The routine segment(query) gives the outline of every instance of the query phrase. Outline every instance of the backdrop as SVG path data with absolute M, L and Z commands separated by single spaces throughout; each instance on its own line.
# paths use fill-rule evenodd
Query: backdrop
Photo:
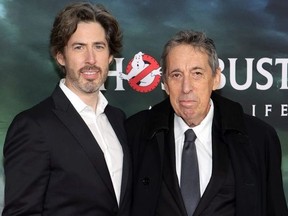
M 184 29 L 192 29 L 206 32 L 215 41 L 220 59 L 220 63 L 222 71 L 222 82 L 219 90 L 221 94 L 241 103 L 248 114 L 254 115 L 269 123 L 276 128 L 281 141 L 283 157 L 282 169 L 286 197 L 288 197 L 288 100 L 287 96 L 288 84 L 287 80 L 288 52 L 288 0 L 204 0 L 200 1 L 186 0 L 144 0 L 140 1 L 130 0 L 117 0 L 101 1 L 97 3 L 102 3 L 110 12 L 118 18 L 124 35 L 124 48 L 122 54 L 116 58 L 110 70 L 108 81 L 102 89 L 110 103 L 123 109 L 128 116 L 142 109 L 147 109 L 165 97 L 159 75 L 156 75 L 159 70 L 160 57 L 163 46 L 168 39 L 178 31 Z M 50 31 L 54 18 L 58 11 L 71 1 L 65 0 L 0 0 L 0 71 L 1 75 L 0 84 L 0 143 L 2 149 L 7 129 L 13 118 L 18 112 L 30 107 L 51 94 L 59 79 L 52 60 L 49 55 L 48 45 Z M 133 62 L 135 55 L 140 56 L 147 69 L 133 70 Z M 4 178 L 2 165 L 0 171 L 0 208 L 3 203 Z M 139 81 L 150 74 L 145 84 L 140 84 L 124 76 L 133 72 Z

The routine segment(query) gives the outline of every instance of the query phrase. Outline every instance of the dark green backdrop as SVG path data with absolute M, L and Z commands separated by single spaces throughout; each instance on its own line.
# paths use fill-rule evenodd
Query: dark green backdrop
M 165 95 L 160 84 L 153 90 L 146 93 L 141 93 L 133 89 L 127 81 L 121 80 L 119 76 L 120 71 L 126 73 L 126 67 L 136 53 L 141 52 L 153 57 L 159 62 L 163 45 L 174 33 L 182 29 L 192 29 L 204 31 L 215 40 L 223 71 L 221 94 L 239 102 L 243 105 L 247 113 L 255 115 L 274 126 L 277 130 L 281 141 L 283 154 L 283 177 L 286 197 L 288 197 L 288 130 L 287 120 L 288 110 L 287 84 L 288 46 L 288 0 L 204 0 L 200 1 L 186 0 L 177 1 L 171 0 L 119 0 L 103 1 L 97 1 L 103 4 L 119 19 L 124 35 L 124 48 L 122 54 L 111 68 L 110 76 L 103 92 L 111 104 L 118 106 L 124 110 L 128 116 L 142 109 L 146 109 L 161 100 Z M 48 48 L 49 34 L 53 20 L 57 12 L 70 1 L 66 0 L 0 0 L 0 96 L 1 100 L 0 109 L 0 143 L 2 148 L 7 128 L 16 113 L 31 106 L 50 94 L 54 88 L 59 78 L 49 55 Z M 0 180 L 0 206 L 3 202 L 3 180 Z M 0 177 L 4 179 L 2 165 L 0 171 Z

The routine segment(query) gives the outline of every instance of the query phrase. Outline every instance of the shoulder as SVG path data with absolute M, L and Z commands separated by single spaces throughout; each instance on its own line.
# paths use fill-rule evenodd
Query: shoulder
M 254 116 L 249 115 L 244 112 L 242 107 L 239 103 L 226 98 L 221 96 L 216 93 L 213 93 L 212 98 L 215 106 L 215 110 L 219 113 L 219 118 L 221 121 L 224 130 L 236 130 L 244 134 L 248 134 L 249 137 L 256 137 L 260 140 L 266 136 L 270 135 L 275 138 L 277 135 L 275 129 L 271 125 L 264 121 Z
M 228 113 L 230 113 L 232 109 L 235 112 L 241 112 L 242 114 L 243 110 L 241 104 L 235 101 L 229 99 L 217 93 L 213 92 L 211 96 L 211 98 L 216 105 L 217 107 L 218 105 L 220 109 L 224 111 L 221 112 L 226 113 L 228 110 Z
M 51 113 L 53 101 L 50 96 L 49 98 L 48 98 L 33 106 L 32 107 L 22 111 L 16 115 L 13 121 L 18 121 L 22 119 L 33 119 L 35 120 L 43 118 L 50 114 L 47 113 Z
M 143 127 L 151 127 L 154 129 L 160 128 L 162 127 L 166 127 L 168 123 L 169 117 L 173 111 L 169 101 L 169 97 L 161 102 L 155 105 L 150 109 L 140 111 L 135 114 L 131 116 L 127 119 L 127 125 L 128 125 L 132 127 L 136 126 Z
M 151 111 L 149 110 L 143 110 L 141 111 L 140 111 L 134 114 L 127 118 L 127 123 L 129 124 L 138 123 L 142 122 L 141 123 L 145 122 L 146 119 L 147 121 L 147 117 L 148 119 L 151 113 Z
M 141 146 L 141 142 L 145 147 L 145 144 L 150 143 L 159 132 L 169 131 L 169 123 L 174 112 L 170 104 L 169 99 L 165 99 L 165 100 L 154 106 L 150 109 L 141 111 L 129 117 L 125 124 L 125 127 L 128 135 L 128 139 L 130 143 L 138 143 L 137 146 Z
M 52 119 L 53 119 L 51 109 L 47 108 L 51 102 L 51 99 L 47 99 L 32 107 L 17 114 L 13 119 L 9 126 L 7 131 L 6 138 L 10 136 L 11 137 L 15 136 L 17 134 L 23 134 L 24 132 L 39 133 L 40 130 L 48 124 L 46 123 Z
M 4 150 L 7 154 L 7 151 L 12 150 L 16 145 L 20 148 L 27 146 L 30 148 L 34 148 L 32 146 L 36 147 L 37 140 L 42 140 L 45 132 L 49 132 L 52 130 L 47 130 L 47 126 L 49 121 L 54 118 L 51 109 L 47 108 L 51 102 L 51 99 L 47 99 L 29 109 L 23 111 L 16 115 L 9 126 L 6 134 L 4 148 Z
M 123 110 L 119 108 L 108 104 L 105 109 L 105 114 L 109 116 L 114 116 L 112 117 L 117 118 L 126 119 L 126 115 L 124 111 Z
M 139 132 L 148 127 L 147 124 L 148 123 L 150 118 L 150 114 L 151 114 L 149 110 L 142 110 L 144 111 L 140 111 L 126 119 L 125 126 L 128 133 L 132 135 L 133 134 L 139 133 Z
M 250 115 L 244 114 L 244 122 L 246 129 L 248 141 L 249 141 L 250 145 L 254 150 L 255 155 L 257 156 L 260 161 L 263 161 L 270 160 L 274 158 L 273 160 L 281 160 L 281 145 L 279 137 L 276 131 L 276 129 L 266 122 L 265 121 L 258 118 Z
M 268 137 L 266 136 L 278 137 L 277 133 L 274 127 L 269 124 L 263 120 L 260 119 L 256 117 L 246 114 L 244 114 L 244 120 L 247 131 L 251 136 L 258 134 L 260 138 L 261 137 Z

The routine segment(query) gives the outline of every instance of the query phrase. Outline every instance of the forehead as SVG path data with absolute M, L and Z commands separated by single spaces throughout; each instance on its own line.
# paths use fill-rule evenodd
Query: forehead
M 199 47 L 195 47 L 191 45 L 185 44 L 180 44 L 182 45 L 178 45 L 171 48 L 167 56 L 167 66 L 170 67 L 174 65 L 180 65 L 184 66 L 193 65 L 209 65 L 208 56 L 204 49 Z
M 105 36 L 105 31 L 101 24 L 97 22 L 80 22 L 77 24 L 77 28 L 76 30 L 71 36 L 69 40 L 70 42 L 74 42 L 80 40 L 79 42 L 83 42 L 87 41 L 88 42 L 93 41 L 97 42 L 98 41 L 106 41 Z

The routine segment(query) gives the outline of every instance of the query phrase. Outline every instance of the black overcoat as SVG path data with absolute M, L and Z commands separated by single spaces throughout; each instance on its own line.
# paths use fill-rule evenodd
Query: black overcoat
M 279 140 L 275 130 L 270 126 L 257 118 L 244 114 L 240 104 L 227 99 L 213 92 L 211 97 L 214 104 L 214 112 L 212 132 L 212 150 L 213 154 L 212 177 L 193 216 L 232 215 L 228 213 L 221 213 L 221 208 L 216 210 L 215 206 L 221 206 L 221 201 L 220 197 L 225 195 L 227 164 L 220 150 L 214 150 L 215 140 L 222 140 L 226 147 L 234 174 L 235 206 L 234 210 L 237 216 L 284 216 L 288 215 L 283 189 L 281 170 L 281 149 Z M 175 159 L 169 158 L 167 149 L 174 145 L 172 125 L 174 113 L 168 98 L 148 110 L 142 111 L 130 117 L 127 122 L 128 142 L 131 148 L 133 165 L 133 216 L 185 216 L 186 214 L 177 180 L 175 168 Z M 160 199 L 160 193 L 166 197 Z M 165 166 L 167 159 L 169 166 Z

